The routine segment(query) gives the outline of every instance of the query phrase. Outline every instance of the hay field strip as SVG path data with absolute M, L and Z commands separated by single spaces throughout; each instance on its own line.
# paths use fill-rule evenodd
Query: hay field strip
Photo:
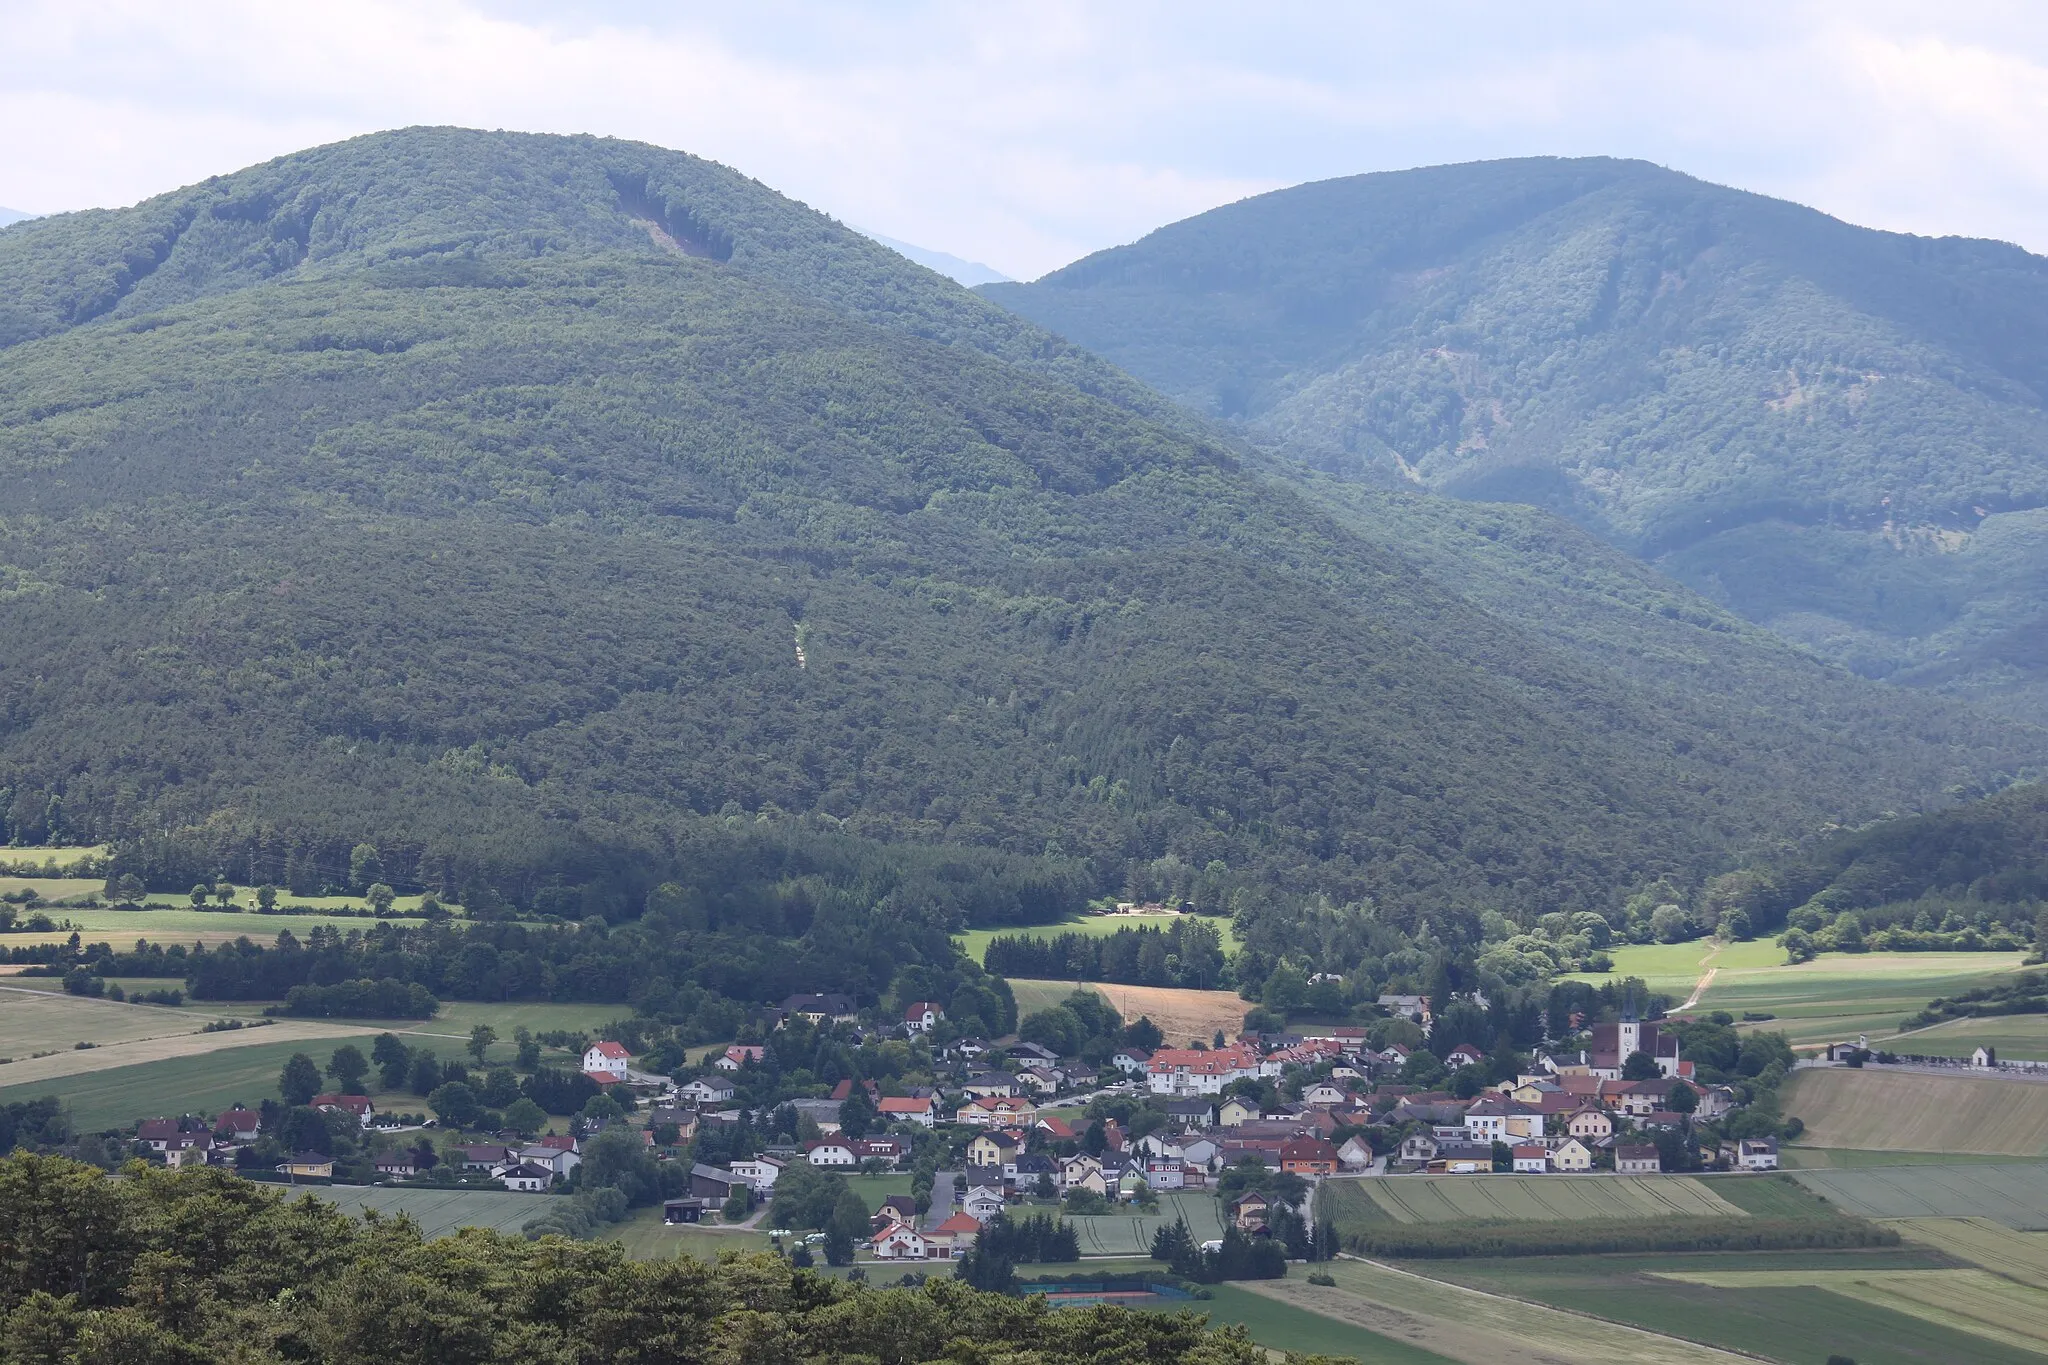
M 1947 1254 L 2028 1285 L 2048 1291 L 2048 1232 L 2022 1232 L 1985 1218 L 1928 1218 L 1892 1220 L 1890 1224 L 1906 1239 L 1932 1246 Z
M 2048 1350 L 2048 1290 L 2015 1282 L 1982 1269 L 1945 1270 L 1809 1271 L 1655 1271 L 1656 1277 L 1745 1293 L 1763 1289 L 1808 1288 L 1819 1289 L 2026 1350 Z
M 2048 1015 L 2013 1015 L 1958 1019 L 1901 1034 L 1872 1035 L 1872 1045 L 1901 1053 L 1966 1058 L 1977 1046 L 1992 1046 L 2002 1059 L 2027 1060 L 2048 1060 Z
M 1107 999 L 1128 1022 L 1147 1016 L 1161 1029 L 1169 1045 L 1184 1046 L 1195 1039 L 1209 1045 L 1218 1029 L 1232 1040 L 1242 1031 L 1244 1014 L 1253 1006 L 1232 992 L 1176 988 L 1129 986 L 1111 983 L 1071 982 L 1014 979 L 1010 982 L 1021 1016 L 1056 1005 L 1075 989 L 1093 990 Z
M 282 1024 L 276 1027 L 125 1045 L 132 1060 L 136 1052 L 189 1041 L 241 1040 L 226 1047 L 199 1053 L 177 1053 L 145 1062 L 0 1087 L 0 1104 L 55 1095 L 65 1100 L 78 1131 L 93 1132 L 128 1125 L 142 1118 L 190 1113 L 211 1115 L 238 1103 L 254 1106 L 265 1099 L 278 1099 L 278 1074 L 292 1052 L 305 1052 L 323 1065 L 336 1046 L 352 1042 L 367 1054 L 374 1041 L 374 1035 L 337 1029 L 317 1037 L 285 1032 L 294 1026 Z M 91 1059 L 112 1048 L 68 1055 Z M 0 1067 L 1 1079 L 27 1064 Z
M 64 907 L 48 912 L 53 920 L 71 924 L 86 941 L 104 941 L 124 950 L 138 938 L 168 945 L 203 941 L 209 946 L 247 936 L 253 942 L 267 944 L 285 929 L 302 938 L 316 927 L 332 927 L 344 932 L 352 928 L 367 930 L 382 922 L 415 926 L 425 921 L 400 916 L 387 920 L 317 913 L 299 914 L 201 911 L 188 908 L 125 911 L 104 906 L 96 907 Z M 1 941 L 8 945 L 62 942 L 73 931 L 69 928 L 37 933 L 10 933 Z
M 1864 1069 L 1812 1069 L 1795 1072 L 1781 1093 L 1785 1113 L 1799 1116 L 1807 1127 L 1801 1142 L 1817 1147 L 1967 1153 L 2032 1157 L 2048 1151 L 2048 1085 L 2017 1080 Z
M 1852 1214 L 1875 1219 L 1980 1218 L 2019 1230 L 2048 1230 L 2048 1163 L 2029 1162 L 1942 1166 L 1929 1165 L 1833 1170 L 1800 1170 L 1791 1174 L 1802 1184 Z
M 1486 1220 L 1557 1222 L 1578 1220 L 1685 1217 L 1747 1217 L 1745 1210 L 1723 1199 L 1700 1180 L 1686 1176 L 1539 1176 L 1483 1175 L 1475 1176 L 1401 1176 L 1339 1183 L 1336 1208 L 1355 1207 L 1361 1199 L 1375 1206 L 1382 1215 L 1404 1224 Z

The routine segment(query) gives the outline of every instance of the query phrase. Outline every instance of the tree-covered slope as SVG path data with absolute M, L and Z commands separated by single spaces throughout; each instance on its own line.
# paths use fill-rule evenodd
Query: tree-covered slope
M 1537 159 L 1440 167 L 1314 183 L 1229 205 L 1080 261 L 1033 284 L 986 285 L 981 292 L 1112 360 L 1198 410 L 1251 423 L 1318 463 L 1381 469 L 1463 497 L 1535 503 L 1562 512 L 1731 607 L 1868 675 L 1997 696 L 2032 715 L 2048 714 L 2040 591 L 2048 566 L 2048 261 L 2002 243 L 1881 233 L 1633 161 Z
M 1583 536 L 1565 576 L 1480 530 L 1503 565 L 1470 584 L 1450 528 L 1434 568 L 1388 525 L 1437 525 L 1420 503 L 1378 509 L 1241 469 L 1232 453 L 1115 369 L 733 172 L 678 154 L 621 142 L 416 129 L 317 149 L 121 211 L 48 218 L 0 233 L 0 296 L 14 343 L 0 351 L 0 804 L 11 838 L 124 838 L 165 886 L 206 863 L 263 881 L 311 867 L 341 882 L 355 841 L 375 842 L 390 876 L 459 892 L 480 880 L 530 905 L 549 884 L 595 887 L 584 907 L 628 906 L 693 850 L 692 821 L 797 823 L 894 847 L 938 842 L 1021 860 L 916 870 L 921 886 L 1016 881 L 1009 896 L 906 893 L 908 914 L 1053 905 L 1074 886 L 1115 889 L 1136 866 L 1184 891 L 1189 877 L 1471 909 L 1592 905 L 1653 870 L 1709 866 L 1758 836 L 1907 807 L 2040 756 L 2038 734 L 1835 676 L 1687 595 L 1627 587 Z M 1568 627 L 1613 612 L 1660 621 L 1669 667 L 1637 669 L 1625 641 Z

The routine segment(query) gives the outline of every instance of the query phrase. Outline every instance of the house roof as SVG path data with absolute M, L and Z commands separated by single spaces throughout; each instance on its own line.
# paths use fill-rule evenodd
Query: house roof
M 917 1114 L 930 1112 L 932 1105 L 930 1097 L 909 1098 L 903 1097 L 884 1097 L 877 1101 L 877 1112 L 884 1114 L 896 1113 Z
M 1626 1145 L 1615 1148 L 1616 1160 L 1639 1160 L 1658 1159 L 1659 1150 L 1653 1145 Z
M 1511 1150 L 1512 1158 L 1517 1160 L 1538 1159 L 1547 1159 L 1549 1150 L 1540 1145 L 1516 1145 Z
M 931 1231 L 940 1234 L 957 1235 L 963 1233 L 979 1233 L 981 1224 L 970 1215 L 963 1212 L 953 1214 Z
M 942 1016 L 943 1012 L 942 1008 L 935 1002 L 921 1000 L 912 1003 L 906 1007 L 904 1018 L 908 1021 L 921 1019 L 924 1014 L 928 1012 Z
M 288 1164 L 296 1166 L 301 1165 L 331 1165 L 333 1158 L 327 1154 L 308 1151 L 295 1154 L 288 1159 Z

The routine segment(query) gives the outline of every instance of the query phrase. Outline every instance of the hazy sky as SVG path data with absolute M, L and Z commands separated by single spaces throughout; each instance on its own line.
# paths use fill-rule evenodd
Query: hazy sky
M 687 4 L 360 0 L 344 5 L 246 0 L 0 0 L 0 204 L 33 212 L 121 204 L 308 145 L 408 123 L 442 123 L 634 137 L 716 158 L 846 221 L 1026 276 L 1246 194 L 1315 178 L 1459 160 L 1542 153 L 1629 155 L 1814 205 L 1858 223 L 1912 231 L 1996 236 L 2048 252 L 2048 4 L 1921 3 L 1505 4 L 1102 3 Z

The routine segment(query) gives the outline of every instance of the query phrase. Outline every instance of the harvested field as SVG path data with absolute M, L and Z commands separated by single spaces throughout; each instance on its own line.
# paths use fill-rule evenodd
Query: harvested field
M 1945 1253 L 2029 1285 L 2048 1291 L 2048 1232 L 2019 1231 L 1988 1219 L 1976 1218 L 1899 1219 L 1892 1224 L 1908 1239 L 1930 1245 Z
M 1242 1287 L 1309 1311 L 1333 1317 L 1473 1365 L 1584 1365 L 1586 1361 L 1626 1362 L 1630 1365 L 1716 1365 L 1745 1358 L 1663 1335 L 1428 1278 L 1376 1262 L 1343 1260 L 1322 1267 L 1338 1281 L 1334 1289 L 1292 1280 L 1246 1282 Z
M 134 1005 L 66 994 L 58 991 L 8 986 L 0 986 L 0 1055 L 12 1057 L 19 1066 L 36 1053 L 71 1050 L 80 1042 L 104 1046 L 196 1032 L 203 1022 L 178 1009 L 159 1006 Z M 73 1057 L 36 1059 L 40 1063 L 62 1063 L 67 1069 L 77 1069 L 87 1054 L 80 1053 Z
M 1115 1255 L 1148 1255 L 1157 1230 L 1177 1217 L 1184 1218 L 1197 1242 L 1222 1237 L 1221 1205 L 1217 1199 L 1206 1194 L 1165 1192 L 1160 1195 L 1160 1212 L 1155 1215 L 1118 1214 L 1099 1216 L 1066 1217 L 1064 1221 L 1075 1228 L 1082 1252 L 1086 1256 Z
M 1945 1166 L 1929 1165 L 1838 1170 L 1802 1170 L 1792 1173 L 1795 1179 L 1850 1213 L 1873 1219 L 1982 1218 L 2017 1229 L 2048 1229 L 2048 1163 L 2018 1162 Z
M 97 1002 L 112 1010 L 131 1010 L 152 1028 L 162 1027 L 148 1017 L 159 1015 L 178 1031 L 147 1032 L 130 1040 L 110 1042 L 87 1050 L 70 1050 L 71 1043 L 63 1043 L 64 1050 L 40 1057 L 23 1056 L 0 1070 L 0 1085 L 9 1090 L 21 1086 L 248 1047 L 296 1040 L 317 1042 L 362 1035 L 362 1026 L 316 1021 L 282 1020 L 268 1026 L 212 1033 L 199 1033 L 204 1018 L 175 1010 Z M 51 1000 L 48 995 L 7 995 L 9 1005 L 0 1007 L 0 1021 L 11 1019 L 14 999 Z M 0 1022 L 0 1035 L 8 1038 L 5 1022 Z M 75 997 L 55 997 L 68 1004 Z
M 1390 1218 L 1403 1224 L 1481 1220 L 1556 1222 L 1601 1219 L 1692 1217 L 1745 1217 L 1745 1210 L 1719 1197 L 1702 1181 L 1688 1176 L 1529 1176 L 1493 1175 L 1489 1176 L 1409 1176 L 1330 1182 L 1324 1187 L 1325 1210 L 1339 1222 Z
M 1748 1294 L 1761 1290 L 1805 1288 L 1819 1289 L 2027 1351 L 2048 1350 L 2048 1290 L 2021 1284 L 1978 1268 L 1949 1270 L 1811 1271 L 1721 1271 L 1661 1272 L 1660 1277 Z
M 1129 1023 L 1141 1016 L 1149 1017 L 1161 1030 L 1170 1045 L 1184 1046 L 1193 1039 L 1208 1044 L 1219 1029 L 1232 1040 L 1242 1031 L 1244 1014 L 1253 1006 L 1232 992 L 1095 983 L 1014 980 L 1010 981 L 1021 1016 L 1056 1005 L 1076 988 L 1093 990 L 1105 996 Z
M 1803 1141 L 1815 1147 L 2032 1156 L 2048 1151 L 2048 1084 L 1989 1078 L 1847 1068 L 1799 1071 L 1789 1078 L 1781 1094 L 1785 1113 L 1798 1116 L 1807 1126 Z

